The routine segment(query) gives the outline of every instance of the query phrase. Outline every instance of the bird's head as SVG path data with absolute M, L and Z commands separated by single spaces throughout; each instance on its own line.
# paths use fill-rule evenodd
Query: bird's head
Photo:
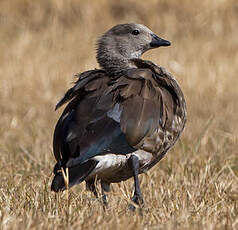
M 121 62 L 135 58 L 139 58 L 145 52 L 151 49 L 160 47 L 161 46 L 169 46 L 170 42 L 159 37 L 148 28 L 145 26 L 140 24 L 136 24 L 130 23 L 132 24 L 120 24 L 115 26 L 109 30 L 99 38 L 97 46 L 97 59 L 101 67 L 105 69 L 107 68 L 107 64 L 110 63 L 116 66 L 116 63 L 113 63 L 114 60 L 116 62 L 121 61 Z

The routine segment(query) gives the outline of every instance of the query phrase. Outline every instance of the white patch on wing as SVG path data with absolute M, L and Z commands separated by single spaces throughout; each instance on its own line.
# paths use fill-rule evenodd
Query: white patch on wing
M 120 118 L 122 110 L 121 111 L 119 103 L 116 103 L 114 107 L 109 111 L 107 112 L 107 116 L 111 118 L 117 122 L 120 123 Z

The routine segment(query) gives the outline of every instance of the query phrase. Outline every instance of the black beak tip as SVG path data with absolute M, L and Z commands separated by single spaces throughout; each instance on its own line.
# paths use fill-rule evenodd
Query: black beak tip
M 164 46 L 170 46 L 171 44 L 171 42 L 166 40 L 164 40 Z
M 150 44 L 150 45 L 152 48 L 156 48 L 162 46 L 170 46 L 171 44 L 172 43 L 168 41 L 158 37 L 158 36 L 153 34 L 152 36 L 152 40 Z

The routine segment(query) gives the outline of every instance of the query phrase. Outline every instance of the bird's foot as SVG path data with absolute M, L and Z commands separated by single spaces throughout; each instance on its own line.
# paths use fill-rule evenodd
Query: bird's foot
M 134 203 L 142 209 L 144 206 L 144 201 L 142 196 L 140 195 L 135 194 L 131 199 L 132 202 L 133 200 L 133 204 Z M 129 210 L 134 211 L 136 210 L 136 206 L 131 203 L 128 205 Z

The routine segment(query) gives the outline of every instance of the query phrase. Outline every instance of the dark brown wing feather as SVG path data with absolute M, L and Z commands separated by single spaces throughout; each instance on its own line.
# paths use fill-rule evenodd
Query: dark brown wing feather
M 137 95 L 133 97 L 128 99 L 124 102 L 122 103 L 123 107 L 123 110 L 121 120 L 121 126 L 122 130 L 126 135 L 126 137 L 128 141 L 132 146 L 136 146 L 145 136 L 150 135 L 153 133 L 159 124 L 158 114 L 159 114 L 160 107 L 152 100 L 141 97 Z
M 140 59 L 135 59 L 131 61 L 139 68 L 147 68 L 151 70 L 153 74 L 153 78 L 156 82 L 155 85 L 153 80 L 151 81 L 158 94 L 160 95 L 159 100 L 154 96 L 154 100 L 159 108 L 160 113 L 158 114 L 160 122 L 155 131 L 152 135 L 146 135 L 140 142 L 136 147 L 155 154 L 154 160 L 143 168 L 142 167 L 141 172 L 149 169 L 154 166 L 157 162 L 161 160 L 167 151 L 174 145 L 176 141 L 179 137 L 183 130 L 186 122 L 186 103 L 182 92 L 178 84 L 174 78 L 163 68 L 156 65 L 149 61 L 145 61 Z
M 107 148 L 113 152 L 123 154 L 123 150 L 130 152 L 136 149 L 142 149 L 157 155 L 164 154 L 176 141 L 183 129 L 186 119 L 186 108 L 183 95 L 176 81 L 163 69 L 153 64 L 152 62 L 135 59 L 133 61 L 137 68 L 130 69 L 122 75 L 112 79 L 103 70 L 96 70 L 88 71 L 82 74 L 74 86 L 65 95 L 61 101 L 57 104 L 56 108 L 69 101 L 55 128 L 54 141 L 54 153 L 57 160 L 64 164 L 70 165 L 69 161 L 73 158 L 76 163 L 72 163 L 72 165 L 85 161 L 102 152 Z M 89 146 L 96 146 L 98 149 L 93 149 Z M 156 159 L 151 165 L 155 164 Z
M 57 109 L 64 104 L 69 101 L 70 101 L 64 110 L 56 125 L 54 133 L 53 142 L 53 147 L 54 155 L 57 161 L 63 163 L 63 164 L 67 162 L 73 151 L 74 154 L 76 150 L 75 148 L 74 137 L 80 138 L 82 136 L 86 126 L 90 120 L 94 120 L 98 114 L 93 114 L 92 110 L 95 106 L 95 102 L 99 99 L 96 98 L 101 94 L 101 91 L 107 86 L 107 82 L 109 79 L 102 70 L 91 70 L 78 75 L 77 74 L 78 79 L 73 87 L 68 90 L 64 96 L 59 102 L 56 106 L 56 110 Z M 80 119 L 81 123 L 79 128 L 75 119 L 73 121 L 71 118 L 80 102 L 81 110 L 76 111 L 77 115 Z M 69 145 L 71 152 L 65 151 L 65 147 L 64 138 L 72 142 Z M 71 123 L 68 126 L 68 130 L 64 130 L 67 123 Z M 87 96 L 87 100 L 83 100 Z M 65 137 L 66 134 L 69 137 Z

